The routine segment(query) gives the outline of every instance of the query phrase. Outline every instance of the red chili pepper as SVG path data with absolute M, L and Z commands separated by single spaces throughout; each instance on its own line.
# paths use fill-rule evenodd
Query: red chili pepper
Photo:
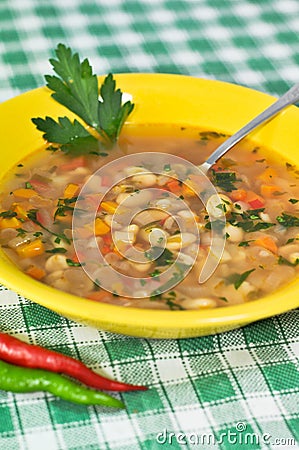
M 128 384 L 108 379 L 94 372 L 81 362 L 72 358 L 50 350 L 46 349 L 42 347 L 26 343 L 4 333 L 0 333 L 0 359 L 13 364 L 26 367 L 44 369 L 53 372 L 61 373 L 68 375 L 93 388 L 115 391 L 146 390 L 148 387 Z

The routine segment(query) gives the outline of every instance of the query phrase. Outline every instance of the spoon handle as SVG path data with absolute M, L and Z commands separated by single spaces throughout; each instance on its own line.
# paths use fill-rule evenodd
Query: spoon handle
M 238 131 L 222 143 L 210 156 L 203 164 L 199 166 L 201 170 L 205 173 L 209 170 L 212 165 L 242 139 L 250 133 L 250 132 L 263 123 L 273 117 L 279 112 L 287 106 L 299 101 L 299 82 L 291 88 L 281 97 L 269 107 L 257 116 Z

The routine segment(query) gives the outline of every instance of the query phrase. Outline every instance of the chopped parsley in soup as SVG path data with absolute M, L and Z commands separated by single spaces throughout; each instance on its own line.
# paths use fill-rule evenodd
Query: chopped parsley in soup
M 101 154 L 71 155 L 58 151 L 35 154 L 20 162 L 2 184 L 0 199 L 0 240 L 3 250 L 27 275 L 53 287 L 91 300 L 130 307 L 181 310 L 193 310 L 228 306 L 255 300 L 268 294 L 289 282 L 297 275 L 299 258 L 299 200 L 298 171 L 292 164 L 276 159 L 266 149 L 257 147 L 249 141 L 244 141 L 236 146 L 209 171 L 208 176 L 219 194 L 220 203 L 208 198 L 209 214 L 195 193 L 201 183 L 177 165 L 165 164 L 162 174 L 151 173 L 138 166 L 127 166 L 122 169 L 126 178 L 112 187 L 99 204 L 95 220 L 78 231 L 76 249 L 81 246 L 89 249 L 83 260 L 75 250 L 72 231 L 72 216 L 81 187 L 101 166 L 126 154 L 145 152 L 163 152 L 182 157 L 197 165 L 203 162 L 224 139 L 224 135 L 210 131 L 176 127 L 138 126 L 123 134 L 115 148 Z M 180 252 L 187 264 L 193 255 L 197 255 L 195 263 L 190 272 L 175 286 L 161 294 L 154 292 L 145 298 L 133 298 L 122 296 L 122 285 L 113 294 L 101 288 L 101 270 L 95 282 L 86 274 L 85 269 L 96 272 L 95 256 L 100 250 L 107 264 L 120 272 L 136 278 L 141 293 L 148 278 L 158 280 Z M 165 191 L 165 203 L 137 214 L 129 226 L 116 228 L 113 241 L 111 231 L 113 216 L 120 203 L 137 192 L 146 192 L 149 187 Z M 217 222 L 217 213 L 220 209 L 225 215 L 225 247 L 221 259 L 214 273 L 203 284 L 197 281 L 209 251 L 211 242 L 211 220 Z M 129 244 L 147 255 L 155 232 L 158 246 L 161 230 L 165 238 L 165 248 L 158 258 L 141 263 L 123 257 Z M 85 200 L 94 208 L 103 189 L 110 185 L 114 175 L 108 171 L 106 176 L 95 178 L 94 187 Z M 200 238 L 198 243 L 195 235 L 186 230 L 189 220 L 195 221 Z M 171 193 L 183 201 L 178 203 L 166 200 Z M 187 226 L 178 229 L 176 220 L 177 216 Z M 97 246 L 93 246 L 95 233 Z

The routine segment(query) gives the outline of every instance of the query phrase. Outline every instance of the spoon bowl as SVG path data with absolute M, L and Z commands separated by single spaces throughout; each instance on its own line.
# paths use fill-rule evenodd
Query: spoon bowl
M 214 164 L 241 140 L 247 136 L 251 132 L 264 123 L 268 121 L 277 115 L 281 111 L 288 106 L 295 103 L 299 100 L 299 82 L 291 88 L 281 97 L 271 105 L 259 114 L 225 141 L 216 149 L 204 163 L 199 166 L 199 167 L 203 173 L 207 173 L 213 164 Z

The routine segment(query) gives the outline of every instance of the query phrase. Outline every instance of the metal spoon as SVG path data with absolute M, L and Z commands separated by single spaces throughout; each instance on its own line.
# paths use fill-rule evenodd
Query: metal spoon
M 248 135 L 252 131 L 260 125 L 266 121 L 272 118 L 279 112 L 286 107 L 299 101 L 299 82 L 291 88 L 281 97 L 265 110 L 226 140 L 216 149 L 204 163 L 198 167 L 205 173 L 207 173 L 213 164 L 225 154 L 242 139 Z

